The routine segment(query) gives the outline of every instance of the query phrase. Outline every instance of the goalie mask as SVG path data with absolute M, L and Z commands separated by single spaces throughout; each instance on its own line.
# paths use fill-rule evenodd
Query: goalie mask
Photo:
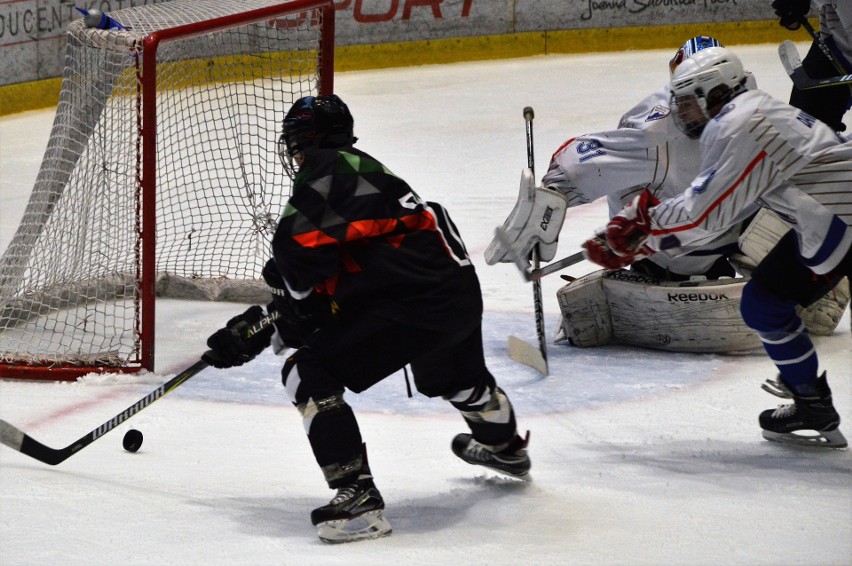
M 350 146 L 357 141 L 353 134 L 354 120 L 346 104 L 336 95 L 302 97 L 294 103 L 283 120 L 282 133 L 278 141 L 278 154 L 291 179 L 295 174 L 293 159 L 296 155 L 314 148 L 338 148 Z
M 673 76 L 676 69 L 682 62 L 690 58 L 697 53 L 707 48 L 714 47 L 724 47 L 716 38 L 708 36 L 696 36 L 686 41 L 678 50 L 669 62 L 670 76 Z
M 739 94 L 747 90 L 746 84 L 747 76 L 738 57 L 723 47 L 711 47 L 701 51 L 682 63 L 675 72 L 670 83 L 672 113 L 677 127 L 689 137 L 693 139 L 699 138 L 709 120 L 718 114 L 722 107 Z

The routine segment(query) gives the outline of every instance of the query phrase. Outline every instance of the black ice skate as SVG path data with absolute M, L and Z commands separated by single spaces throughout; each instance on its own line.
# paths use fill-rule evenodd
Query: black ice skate
M 335 497 L 326 505 L 315 509 L 311 514 L 312 523 L 318 528 L 318 536 L 323 542 L 332 543 L 350 542 L 359 540 L 377 538 L 391 534 L 392 528 L 383 516 L 384 502 L 372 479 L 360 479 L 354 483 L 339 488 Z
M 525 480 L 531 467 L 531 462 L 526 450 L 529 438 L 529 431 L 524 439 L 517 435 L 507 446 L 499 447 L 484 445 L 473 439 L 472 435 L 465 433 L 456 435 L 452 443 L 452 450 L 460 458 L 469 464 L 480 465 L 504 474 Z
M 763 389 L 780 397 L 793 399 L 793 404 L 781 405 L 776 409 L 763 411 L 758 418 L 765 439 L 781 443 L 828 448 L 846 448 L 848 444 L 844 436 L 839 429 L 840 418 L 832 403 L 831 391 L 828 386 L 825 372 L 817 379 L 816 386 L 817 394 L 810 396 L 801 396 L 794 394 L 779 377 L 777 381 L 768 380 Z M 813 431 L 817 434 L 795 434 L 799 431 Z

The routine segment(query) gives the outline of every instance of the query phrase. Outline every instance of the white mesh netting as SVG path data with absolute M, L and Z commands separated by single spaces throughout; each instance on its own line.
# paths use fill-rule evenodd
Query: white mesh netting
M 290 191 L 290 183 L 274 150 L 281 118 L 293 101 L 320 89 L 319 47 L 322 18 L 319 9 L 242 22 L 236 15 L 288 4 L 271 1 L 180 0 L 110 13 L 126 30 L 88 29 L 80 19 L 69 24 L 66 63 L 58 108 L 43 162 L 21 223 L 9 247 L 0 255 L 0 364 L 69 364 L 121 366 L 140 362 L 142 207 L 156 206 L 156 253 L 157 293 L 161 295 L 256 302 L 269 299 L 259 278 L 273 229 Z M 142 96 L 144 40 L 150 33 L 188 25 L 193 36 L 161 42 L 157 50 L 157 96 Z M 143 124 L 143 109 L 156 104 L 156 203 L 142 200 L 143 138 L 152 131 Z M 223 29 L 204 31 L 205 26 L 221 27 L 224 18 L 231 23 Z

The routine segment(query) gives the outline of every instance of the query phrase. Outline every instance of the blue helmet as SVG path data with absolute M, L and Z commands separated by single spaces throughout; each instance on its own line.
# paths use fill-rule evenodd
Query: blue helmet
M 702 50 L 711 47 L 725 47 L 717 39 L 707 36 L 696 36 L 686 41 L 677 51 L 669 63 L 670 75 L 673 75 L 676 68 L 685 60 Z

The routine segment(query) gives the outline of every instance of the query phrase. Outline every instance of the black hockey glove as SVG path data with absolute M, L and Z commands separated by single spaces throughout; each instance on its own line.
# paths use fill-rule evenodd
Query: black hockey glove
M 212 366 L 218 368 L 227 368 L 239 366 L 253 359 L 261 352 L 270 345 L 271 337 L 274 332 L 273 326 L 269 325 L 250 337 L 246 337 L 249 330 L 265 317 L 263 310 L 260 306 L 255 305 L 246 310 L 243 314 L 237 316 L 228 321 L 225 328 L 220 329 L 208 338 L 207 344 L 210 349 L 202 355 L 202 360 Z
M 289 293 L 283 279 L 277 269 L 274 260 L 270 259 L 264 267 L 262 274 L 273 295 L 273 300 L 266 309 L 270 312 L 276 311 L 281 315 L 275 322 L 275 326 L 284 345 L 293 348 L 301 347 L 307 338 L 311 334 L 331 320 L 337 313 L 339 309 L 336 303 L 328 297 L 314 293 L 301 300 L 297 300 Z
M 780 25 L 790 30 L 799 30 L 801 18 L 805 18 L 810 8 L 810 0 L 774 0 L 771 5 L 777 15 L 780 19 Z

